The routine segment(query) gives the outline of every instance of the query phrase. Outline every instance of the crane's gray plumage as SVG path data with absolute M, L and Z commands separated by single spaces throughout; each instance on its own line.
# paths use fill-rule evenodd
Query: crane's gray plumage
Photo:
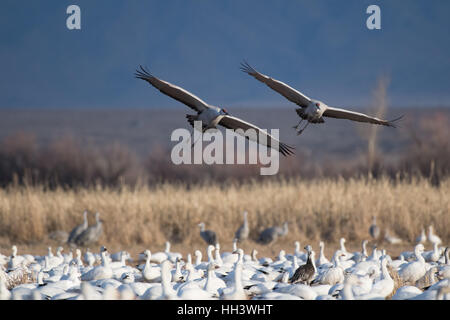
M 208 104 L 198 97 L 182 88 L 165 81 L 157 78 L 152 75 L 149 71 L 140 66 L 140 70 L 136 70 L 136 78 L 146 81 L 163 93 L 180 102 L 186 105 L 197 112 L 201 112 L 211 107 Z
M 102 233 L 103 229 L 102 224 L 103 224 L 99 217 L 98 211 L 95 215 L 96 223 L 95 225 L 89 227 L 80 234 L 74 241 L 76 245 L 81 246 L 86 246 L 90 244 L 96 243 L 99 239 Z
M 236 239 L 240 242 L 242 242 L 248 238 L 249 233 L 249 229 L 247 217 L 247 211 L 244 211 L 243 216 L 244 214 L 244 219 L 243 223 L 236 232 L 235 235 L 235 239 Z
M 302 93 L 296 90 L 284 83 L 280 81 L 274 79 L 258 72 L 245 61 L 241 65 L 241 70 L 246 73 L 252 76 L 256 79 L 264 83 L 272 89 L 285 97 L 285 98 L 301 107 L 307 107 L 311 103 L 311 99 Z
M 262 244 L 270 244 L 274 242 L 278 239 L 278 237 L 286 235 L 288 232 L 288 224 L 286 221 L 283 226 L 283 227 L 276 226 L 267 228 L 265 229 L 261 232 L 257 241 L 258 242 Z
M 186 105 L 197 112 L 197 115 L 185 115 L 189 122 L 193 127 L 195 121 L 202 121 L 202 130 L 205 131 L 210 128 L 216 128 L 217 124 L 231 130 L 242 129 L 235 131 L 238 134 L 245 136 L 246 139 L 257 142 L 257 143 L 276 150 L 285 156 L 293 154 L 293 147 L 281 142 L 270 134 L 253 124 L 236 117 L 229 115 L 225 109 L 208 104 L 193 94 L 182 88 L 155 77 L 148 71 L 140 65 L 140 70 L 136 70 L 135 76 L 149 83 L 163 93 L 180 102 Z M 254 129 L 255 135 L 249 133 L 248 129 Z
M 315 272 L 316 271 L 314 267 L 312 255 L 312 250 L 311 246 L 307 245 L 309 246 L 305 246 L 308 255 L 306 264 L 299 266 L 296 270 L 294 274 L 289 280 L 290 283 L 294 283 L 298 282 L 305 283 L 308 285 L 313 281 Z
M 200 227 L 200 235 L 205 242 L 209 245 L 216 245 L 217 243 L 217 237 L 215 232 L 211 230 L 205 230 L 205 224 L 202 222 L 197 225 Z
M 301 107 L 296 110 L 296 112 L 302 120 L 307 120 L 307 123 L 325 123 L 323 117 L 328 117 L 342 119 L 346 119 L 354 121 L 395 127 L 394 122 L 402 118 L 402 116 L 390 121 L 376 118 L 362 113 L 329 106 L 322 102 L 308 97 L 304 94 L 284 83 L 280 81 L 258 72 L 245 61 L 241 65 L 241 70 L 246 73 L 252 76 L 259 81 L 264 83 L 272 89 L 283 96 L 290 101 Z M 306 127 L 299 131 L 299 135 Z M 293 128 L 297 129 L 300 123 Z
M 69 235 L 68 240 L 67 238 L 67 243 L 72 244 L 73 244 L 75 240 L 81 233 L 85 231 L 88 227 L 87 211 L 84 211 L 83 216 L 83 223 L 73 228 Z

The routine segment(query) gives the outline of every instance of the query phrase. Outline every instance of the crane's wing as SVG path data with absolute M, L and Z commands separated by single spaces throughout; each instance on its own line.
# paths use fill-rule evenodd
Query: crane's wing
M 227 115 L 223 116 L 219 123 L 221 125 L 226 128 L 234 130 L 238 129 L 242 129 L 244 132 L 249 129 L 254 129 L 256 133 L 256 137 L 254 136 L 244 136 L 248 139 L 274 149 L 278 151 L 285 156 L 293 154 L 294 147 L 288 145 L 281 142 L 263 130 L 256 126 L 252 124 L 235 117 Z M 272 146 L 272 140 L 278 142 L 278 149 L 276 146 Z M 260 141 L 260 135 L 266 136 L 265 138 Z
M 388 126 L 395 127 L 394 122 L 402 118 L 404 116 L 401 116 L 393 120 L 384 120 L 369 116 L 365 114 L 353 111 L 337 108 L 331 107 L 327 107 L 322 116 L 342 119 L 346 119 L 354 121 L 363 122 Z
M 178 101 L 183 103 L 198 112 L 200 112 L 210 107 L 208 104 L 193 94 L 187 91 L 182 88 L 165 81 L 157 78 L 150 74 L 147 70 L 140 66 L 140 70 L 136 70 L 135 77 L 146 81 L 159 90 L 163 93 L 169 96 Z
M 286 84 L 282 82 L 269 77 L 265 75 L 260 73 L 253 68 L 245 61 L 241 65 L 241 70 L 247 73 L 255 78 L 260 81 L 264 83 L 272 89 L 282 95 L 290 101 L 293 102 L 301 107 L 307 107 L 311 100 L 310 98 Z

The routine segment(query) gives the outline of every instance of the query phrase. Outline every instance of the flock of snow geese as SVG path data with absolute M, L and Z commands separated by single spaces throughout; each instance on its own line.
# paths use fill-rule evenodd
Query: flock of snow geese
M 413 250 L 403 252 L 393 259 L 384 249 L 379 250 L 375 241 L 371 253 L 367 251 L 368 240 L 362 241 L 361 251 L 353 252 L 347 251 L 344 238 L 340 239 L 340 248 L 334 252 L 330 261 L 324 254 L 325 243 L 320 240 L 318 258 L 311 245 L 306 245 L 303 252 L 297 240 L 291 254 L 282 249 L 274 259 L 268 257 L 258 258 L 256 248 L 247 254 L 238 245 L 248 237 L 247 213 L 244 212 L 244 222 L 235 233 L 232 252 L 222 252 L 214 232 L 206 230 L 204 224 L 200 223 L 200 235 L 208 244 L 206 250 L 207 259 L 203 259 L 202 250 L 194 250 L 194 258 L 190 253 L 185 257 L 180 253 L 172 252 L 170 242 L 166 242 L 165 251 L 153 253 L 148 249 L 138 255 L 137 264 L 126 250 L 110 254 L 103 245 L 98 254 L 87 249 L 84 255 L 78 246 L 65 255 L 62 246 L 58 247 L 55 255 L 50 246 L 45 256 L 35 256 L 28 254 L 18 255 L 18 248 L 14 245 L 10 256 L 0 255 L 0 299 L 27 300 L 35 299 L 58 300 L 106 300 L 123 299 L 158 300 L 162 299 L 203 300 L 215 299 L 232 300 L 252 299 L 257 300 L 354 300 L 382 299 L 405 300 L 450 300 L 450 273 L 449 248 L 441 246 L 442 242 L 430 225 L 428 236 L 423 229 Z M 282 227 L 268 228 L 260 234 L 261 239 L 267 234 L 285 232 L 286 224 Z M 83 223 L 84 229 L 76 227 L 70 234 L 70 242 L 77 238 L 76 233 L 83 234 L 89 228 Z M 374 220 L 368 231 L 371 237 L 378 238 L 379 232 Z M 423 251 L 428 243 L 432 244 L 433 250 Z M 96 213 L 97 225 L 101 222 Z

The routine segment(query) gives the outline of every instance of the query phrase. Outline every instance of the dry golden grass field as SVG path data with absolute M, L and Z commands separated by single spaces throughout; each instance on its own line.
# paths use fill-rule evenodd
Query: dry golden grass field
M 206 223 L 206 228 L 216 231 L 223 251 L 230 251 L 234 234 L 242 222 L 242 212 L 247 209 L 250 228 L 250 238 L 239 246 L 247 253 L 256 247 L 259 256 L 276 256 L 281 248 L 289 253 L 294 251 L 294 241 L 300 241 L 302 246 L 309 244 L 318 252 L 318 241 L 324 240 L 328 254 L 337 249 L 340 237 L 345 237 L 347 250 L 359 250 L 362 239 L 370 239 L 368 231 L 372 215 L 376 216 L 383 235 L 386 230 L 404 240 L 402 245 L 391 245 L 382 240 L 376 241 L 379 249 L 385 248 L 394 256 L 404 250 L 411 250 L 422 228 L 432 224 L 436 233 L 443 239 L 443 245 L 448 245 L 450 238 L 450 179 L 442 180 L 439 187 L 432 186 L 427 179 L 413 179 L 409 182 L 385 179 L 325 179 L 260 182 L 222 185 L 212 184 L 187 187 L 181 184 L 163 184 L 150 188 L 145 186 L 133 189 L 125 186 L 119 189 L 97 188 L 46 191 L 43 187 L 10 187 L 0 190 L 0 253 L 9 254 L 11 245 L 17 244 L 20 253 L 44 254 L 48 245 L 54 248 L 61 244 L 47 237 L 52 231 L 63 230 L 68 232 L 82 221 L 82 214 L 85 209 L 90 212 L 89 223 L 94 223 L 94 213 L 99 211 L 104 222 L 104 231 L 99 243 L 89 247 L 96 252 L 100 245 L 106 245 L 110 252 L 127 250 L 134 254 L 148 248 L 154 252 L 163 251 L 165 241 L 171 241 L 173 251 L 181 252 L 185 255 L 199 249 L 205 252 L 206 245 L 200 237 L 197 224 L 202 221 Z M 272 245 L 263 246 L 255 242 L 259 232 L 268 226 L 281 225 L 285 221 L 289 221 L 289 234 Z M 427 244 L 425 249 L 430 250 L 432 245 Z M 369 254 L 374 241 L 370 241 Z M 63 245 L 66 253 L 70 247 Z

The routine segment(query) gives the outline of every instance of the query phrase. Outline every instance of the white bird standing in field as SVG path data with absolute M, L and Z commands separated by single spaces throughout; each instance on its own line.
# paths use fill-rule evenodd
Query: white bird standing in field
M 442 242 L 442 241 L 436 234 L 435 235 L 433 231 L 433 227 L 434 226 L 430 225 L 428 231 L 429 231 L 428 236 L 428 240 L 432 243 L 437 243 L 439 246 Z
M 420 235 L 416 237 L 416 244 L 421 243 L 425 243 L 427 241 L 427 237 L 424 229 L 422 227 L 421 233 Z
M 388 243 L 393 244 L 398 244 L 402 243 L 402 239 L 392 234 L 391 234 L 389 230 L 386 230 L 385 233 L 385 239 Z
M 198 113 L 195 115 L 187 115 L 188 122 L 194 127 L 194 121 L 202 121 L 202 132 L 220 125 L 228 129 L 236 130 L 241 129 L 245 131 L 252 129 L 256 131 L 256 136 L 250 135 L 249 139 L 258 143 L 274 149 L 278 151 L 285 156 L 293 154 L 293 147 L 286 144 L 282 143 L 266 132 L 255 125 L 238 118 L 230 115 L 226 109 L 208 104 L 195 95 L 182 88 L 160 79 L 156 78 L 140 65 L 140 70 L 136 70 L 136 77 L 146 81 L 163 93 L 186 105 Z M 235 133 L 241 134 L 240 130 Z M 265 137 L 260 140 L 260 137 Z
M 424 276 L 427 271 L 425 259 L 423 258 L 422 254 L 424 250 L 424 246 L 420 243 L 415 246 L 414 252 L 416 257 L 416 261 L 408 263 L 402 265 L 401 268 L 398 272 L 403 281 L 412 283 L 413 284 L 422 277 Z
M 346 255 L 340 250 L 336 250 L 332 258 L 333 266 L 327 269 L 317 277 L 317 282 L 321 284 L 327 284 L 332 286 L 338 283 L 342 283 L 344 280 L 344 270 L 341 265 L 340 257 Z
M 301 120 L 294 128 L 297 130 L 303 120 L 308 121 L 302 129 L 297 131 L 298 136 L 305 130 L 309 123 L 325 123 L 323 117 L 329 117 L 333 118 L 346 119 L 354 121 L 383 125 L 391 127 L 395 127 L 393 123 L 402 117 L 389 121 L 380 119 L 357 112 L 334 107 L 330 107 L 321 101 L 310 98 L 286 84 L 260 73 L 253 68 L 245 61 L 241 65 L 242 71 L 252 76 L 280 94 L 290 101 L 300 106 L 296 111 Z
M 102 246 L 101 249 L 101 254 L 102 264 L 98 266 L 97 266 L 85 273 L 81 275 L 81 280 L 84 281 L 98 280 L 103 279 L 107 279 L 112 278 L 113 274 L 113 271 L 111 267 L 110 268 L 110 263 L 108 257 L 106 256 L 107 250 L 106 248 Z

